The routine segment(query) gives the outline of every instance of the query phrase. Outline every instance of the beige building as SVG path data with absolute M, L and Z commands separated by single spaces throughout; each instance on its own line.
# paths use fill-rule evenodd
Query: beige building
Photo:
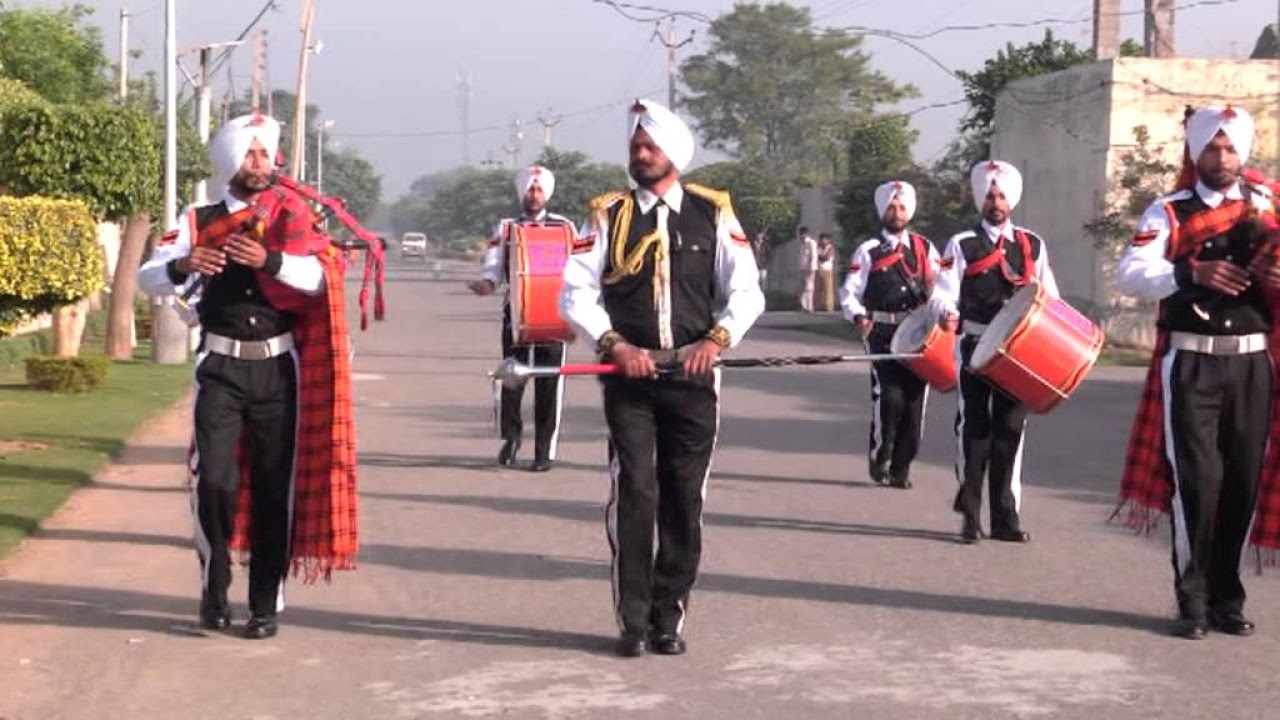
M 1250 165 L 1270 172 L 1279 167 L 1277 132 L 1280 111 L 1280 62 L 1273 60 L 1219 60 L 1172 58 L 1115 58 L 1009 84 L 997 100 L 993 157 L 1016 164 L 1025 177 L 1024 198 L 1015 213 L 1016 221 L 1044 235 L 1062 293 L 1078 307 L 1103 314 L 1114 305 L 1109 277 L 1116 251 L 1098 248 L 1083 226 L 1124 201 L 1124 191 L 1114 186 L 1124 159 L 1135 145 L 1134 128 L 1145 127 L 1149 134 L 1148 147 L 1159 151 L 1169 163 L 1180 164 L 1183 138 L 1182 122 L 1184 107 L 1229 103 L 1248 110 L 1258 122 Z

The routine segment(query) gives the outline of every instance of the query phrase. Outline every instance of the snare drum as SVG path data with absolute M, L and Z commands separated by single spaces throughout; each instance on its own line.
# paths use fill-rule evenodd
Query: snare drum
M 576 232 L 571 225 L 542 226 L 513 223 L 509 227 L 507 247 L 513 337 L 517 345 L 566 341 L 570 339 L 570 328 L 559 312 L 559 300 L 564 270 Z
M 1071 395 L 1095 364 L 1103 343 L 1103 333 L 1098 326 L 1061 299 L 1050 297 L 1040 285 L 1033 283 L 1018 290 L 985 329 L 971 357 L 971 366 L 976 374 L 983 376 L 1013 398 L 1027 405 L 1034 413 L 1046 413 Z
M 919 358 L 904 361 L 905 365 L 938 392 L 949 392 L 957 386 L 957 374 L 955 358 L 955 334 L 937 324 L 932 311 L 926 306 L 921 306 L 911 313 L 899 326 L 891 339 L 890 352 L 894 354 L 920 354 Z

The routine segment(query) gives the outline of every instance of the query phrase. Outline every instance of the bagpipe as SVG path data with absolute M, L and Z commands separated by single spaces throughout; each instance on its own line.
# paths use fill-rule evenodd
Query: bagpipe
M 361 329 L 367 329 L 369 300 L 372 291 L 374 320 L 381 321 L 385 315 L 384 287 L 385 283 L 385 243 L 383 239 L 363 227 L 356 217 L 349 212 L 340 198 L 322 193 L 318 190 L 285 175 L 277 173 L 272 176 L 270 186 L 264 193 L 273 189 L 291 192 L 310 202 L 313 213 L 311 224 L 314 232 L 328 238 L 330 245 L 340 251 L 345 262 L 350 251 L 364 250 L 363 278 L 359 298 L 361 313 Z M 258 202 L 236 211 L 218 218 L 202 228 L 194 239 L 194 246 L 222 249 L 232 235 L 241 235 L 260 243 L 264 242 L 271 210 Z M 354 239 L 341 241 L 330 236 L 324 228 L 325 222 L 331 216 L 350 231 Z M 201 291 L 208 278 L 201 274 L 179 298 L 179 304 L 186 308 L 194 296 Z

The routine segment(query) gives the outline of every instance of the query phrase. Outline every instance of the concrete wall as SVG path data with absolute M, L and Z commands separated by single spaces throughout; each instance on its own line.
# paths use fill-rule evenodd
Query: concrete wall
M 998 98 L 992 156 L 1016 165 L 1024 177 L 1023 197 L 1014 214 L 1014 220 L 1043 236 L 1063 295 L 1085 305 L 1099 303 L 1101 293 L 1096 272 L 1097 258 L 1092 239 L 1083 230 L 1083 224 L 1099 215 L 1106 178 L 1106 158 L 1111 137 L 1108 119 L 1109 82 L 1113 61 L 1104 61 L 1045 76 L 1012 83 Z

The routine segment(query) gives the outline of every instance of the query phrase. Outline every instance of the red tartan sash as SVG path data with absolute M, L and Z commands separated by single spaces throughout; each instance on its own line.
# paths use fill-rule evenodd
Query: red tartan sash
M 1168 348 L 1168 333 L 1160 330 L 1131 430 L 1117 507 L 1112 517 L 1123 515 L 1125 523 L 1134 529 L 1149 531 L 1157 524 L 1160 516 L 1169 512 L 1174 489 L 1165 442 L 1161 363 Z M 1253 546 L 1270 552 L 1274 563 L 1276 550 L 1280 550 L 1280 383 L 1275 383 L 1272 396 L 1272 417 L 1250 542 Z M 1194 256 L 1208 239 L 1222 235 L 1248 216 L 1248 202 L 1234 200 L 1196 214 L 1179 224 L 1171 206 L 1166 204 L 1170 222 L 1169 260 Z M 1273 359 L 1280 356 L 1280 322 L 1270 332 L 1270 351 Z M 1267 295 L 1274 316 L 1280 317 L 1280 297 Z
M 329 577 L 332 571 L 354 569 L 358 545 L 355 435 L 350 387 L 350 348 L 345 306 L 345 286 L 342 259 L 326 238 L 313 230 L 309 209 L 300 196 L 277 187 L 262 194 L 258 202 L 268 219 L 264 245 L 270 250 L 291 254 L 316 256 L 324 268 L 325 285 L 322 295 L 309 296 L 259 271 L 259 284 L 272 306 L 294 314 L 293 334 L 298 355 L 299 418 L 294 463 L 294 502 L 290 555 L 291 568 L 307 582 Z M 250 549 L 250 479 L 247 465 L 243 460 L 231 548 L 244 553 Z M 242 460 L 247 457 L 242 446 Z

